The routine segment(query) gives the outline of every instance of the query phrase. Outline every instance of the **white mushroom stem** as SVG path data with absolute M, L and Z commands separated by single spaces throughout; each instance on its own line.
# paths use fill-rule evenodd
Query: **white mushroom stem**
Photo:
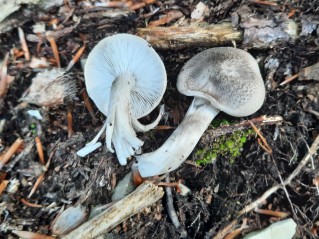
M 164 113 L 164 106 L 163 104 L 160 108 L 160 111 L 158 116 L 153 123 L 146 125 L 141 124 L 137 119 L 137 118 L 132 115 L 132 124 L 134 129 L 138 132 L 146 132 L 152 129 L 157 126 L 162 117 Z
M 135 80 L 133 75 L 129 74 L 122 74 L 116 78 L 112 85 L 107 118 L 106 125 L 106 146 L 109 151 L 114 152 L 111 145 L 113 143 L 115 149 L 117 154 L 118 159 L 121 165 L 126 165 L 127 162 L 126 159 L 134 154 L 135 150 L 137 150 L 143 145 L 143 141 L 138 139 L 134 130 L 131 123 L 132 111 L 131 113 L 130 97 L 131 91 L 135 84 Z
M 137 159 L 137 166 L 142 177 L 148 177 L 166 173 L 175 170 L 186 160 L 193 150 L 200 139 L 200 138 L 211 122 L 220 111 L 214 107 L 206 100 L 196 97 L 195 97 L 183 120 L 179 126 L 160 148 L 153 152 L 144 154 L 136 157 Z
M 148 125 L 141 124 L 133 114 L 130 101 L 131 92 L 135 84 L 135 77 L 131 74 L 122 74 L 114 80 L 111 90 L 107 119 L 103 127 L 92 141 L 90 142 L 83 148 L 76 153 L 82 158 L 102 145 L 98 140 L 101 136 L 102 132 L 106 130 L 106 146 L 109 151 L 113 153 L 112 142 L 121 165 L 126 165 L 128 158 L 135 154 L 135 151 L 139 149 L 142 146 L 144 142 L 137 138 L 134 130 L 141 132 L 147 131 L 157 126 L 164 112 L 164 106 L 161 106 L 160 113 L 154 122 Z

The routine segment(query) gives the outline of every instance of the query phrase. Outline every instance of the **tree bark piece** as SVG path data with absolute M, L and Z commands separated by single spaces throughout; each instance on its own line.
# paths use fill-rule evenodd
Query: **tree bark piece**
M 154 48 L 163 49 L 181 49 L 191 47 L 197 47 L 201 46 L 210 47 L 220 45 L 225 45 L 230 44 L 234 41 L 239 42 L 243 40 L 243 36 L 241 31 L 234 29 L 231 23 L 220 23 L 222 24 L 200 25 L 180 26 L 162 27 L 140 28 L 137 31 L 137 35 L 147 40 Z
M 82 225 L 68 234 L 62 237 L 61 239 L 72 239 L 76 238 L 87 239 L 95 238 L 99 235 L 106 233 L 122 222 L 126 219 L 136 214 L 141 211 L 145 208 L 151 205 L 163 197 L 164 193 L 162 188 L 157 186 L 151 182 L 147 181 L 138 187 L 135 191 L 113 205 L 107 209 L 101 214 L 93 218 Z

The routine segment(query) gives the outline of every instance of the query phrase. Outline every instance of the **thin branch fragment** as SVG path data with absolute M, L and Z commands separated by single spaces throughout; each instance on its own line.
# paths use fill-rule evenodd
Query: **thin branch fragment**
M 257 126 L 267 125 L 280 124 L 283 120 L 284 119 L 280 116 L 268 116 L 264 115 L 250 120 L 246 120 L 237 124 L 231 125 L 227 125 L 221 126 L 217 128 L 211 129 L 206 130 L 203 136 L 202 135 L 202 140 L 203 142 L 207 141 L 211 141 L 213 139 L 236 131 L 248 129 L 252 127 L 250 123 L 251 122 Z

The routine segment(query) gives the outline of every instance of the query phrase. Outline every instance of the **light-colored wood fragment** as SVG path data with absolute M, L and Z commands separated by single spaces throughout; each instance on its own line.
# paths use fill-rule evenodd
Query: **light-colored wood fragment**
M 126 197 L 119 201 L 115 203 L 101 214 L 93 218 L 82 225 L 68 234 L 62 237 L 61 239 L 72 239 L 76 238 L 87 239 L 95 238 L 99 235 L 106 233 L 126 219 L 136 214 L 157 201 L 162 198 L 164 193 L 162 188 L 157 186 L 151 182 L 146 181 L 137 188 L 134 192 L 130 194 Z
M 232 44 L 233 41 L 238 42 L 243 41 L 243 35 L 241 31 L 234 29 L 231 23 L 220 23 L 222 24 L 201 25 L 179 26 L 163 27 L 141 28 L 137 29 L 137 35 L 147 40 L 154 48 L 163 49 L 180 49 L 190 47 L 210 47 L 214 46 Z

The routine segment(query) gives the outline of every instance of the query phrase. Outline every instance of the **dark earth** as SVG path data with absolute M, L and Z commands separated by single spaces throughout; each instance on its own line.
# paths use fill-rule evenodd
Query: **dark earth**
M 125 166 L 120 166 L 114 154 L 106 153 L 103 146 L 83 159 L 77 156 L 76 152 L 95 136 L 105 119 L 92 102 L 95 120 L 84 105 L 82 93 L 85 88 L 83 71 L 79 60 L 71 70 L 71 80 L 77 84 L 77 93 L 72 97 L 65 97 L 64 104 L 41 107 L 35 104 L 21 105 L 19 100 L 30 85 L 36 72 L 22 56 L 13 59 L 12 48 L 21 49 L 17 26 L 21 27 L 25 35 L 34 34 L 31 26 L 40 21 L 46 22 L 47 30 L 54 30 L 50 20 L 55 19 L 63 23 L 63 28 L 74 27 L 71 31 L 56 39 L 62 67 L 66 67 L 78 49 L 86 42 L 86 48 L 81 58 L 86 58 L 97 42 L 107 36 L 119 33 L 136 34 L 137 28 L 146 27 L 146 23 L 158 19 L 172 10 L 179 10 L 187 21 L 199 1 L 155 1 L 130 12 L 127 16 L 118 16 L 113 18 L 98 16 L 99 12 L 109 8 L 85 7 L 84 1 L 70 1 L 63 3 L 74 10 L 69 18 L 61 7 L 57 6 L 45 11 L 34 5 L 22 5 L 20 11 L 28 14 L 12 17 L 19 18 L 18 23 L 0 34 L 0 59 L 4 59 L 7 52 L 11 52 L 8 67 L 8 74 L 15 77 L 1 103 L 0 118 L 1 122 L 0 137 L 1 151 L 5 152 L 19 136 L 24 140 L 24 145 L 2 170 L 3 180 L 17 181 L 17 190 L 4 190 L 0 197 L 0 238 L 17 238 L 11 230 L 22 230 L 51 235 L 50 225 L 63 205 L 71 206 L 80 200 L 88 208 L 110 203 L 114 186 L 131 170 L 132 160 Z M 261 109 L 249 117 L 238 119 L 219 113 L 217 120 L 226 120 L 232 124 L 264 115 L 283 117 L 283 122 L 258 127 L 272 150 L 271 155 L 258 144 L 256 135 L 249 136 L 239 155 L 233 160 L 219 154 L 213 162 L 195 167 L 197 157 L 194 152 L 179 169 L 170 173 L 171 182 L 180 180 L 192 191 L 188 196 L 182 196 L 173 189 L 174 206 L 180 222 L 186 230 L 189 238 L 213 238 L 236 217 L 237 213 L 247 205 L 260 197 L 265 191 L 288 177 L 307 153 L 319 132 L 319 78 L 301 80 L 296 79 L 282 86 L 278 85 L 288 77 L 298 73 L 304 68 L 319 62 L 319 1 L 243 1 L 235 0 L 219 1 L 203 1 L 208 10 L 201 21 L 217 24 L 223 21 L 231 21 L 237 13 L 239 23 L 245 19 L 241 10 L 243 6 L 250 9 L 251 16 L 258 19 L 271 20 L 281 18 L 293 20 L 298 25 L 298 35 L 269 43 L 258 42 L 258 46 L 245 38 L 235 44 L 238 48 L 247 50 L 257 59 L 266 85 L 266 100 Z M 285 190 L 278 190 L 264 201 L 260 208 L 286 212 L 294 219 L 298 226 L 296 238 L 318 238 L 319 216 L 319 194 L 313 180 L 319 176 L 319 158 L 315 155 Z M 144 141 L 143 152 L 154 151 L 166 140 L 181 121 L 192 99 L 182 95 L 176 90 L 176 79 L 181 67 L 193 56 L 209 47 L 199 46 L 180 49 L 155 49 L 163 60 L 168 76 L 168 86 L 162 101 L 166 108 L 166 115 L 159 125 L 168 127 L 137 134 Z M 157 203 L 115 227 L 105 238 L 180 238 L 180 233 L 175 228 L 167 213 L 165 196 Z M 243 233 L 267 226 L 280 218 L 251 211 L 239 218 L 237 228 L 245 217 L 250 227 Z M 35 136 L 40 136 L 46 161 L 51 158 L 50 164 L 42 182 L 32 196 L 28 196 L 38 176 L 44 172 L 39 160 L 34 141 Z M 31 56 L 39 56 L 51 59 L 54 67 L 54 57 L 49 42 L 44 41 L 41 46 L 40 56 L 37 51 L 37 42 L 27 41 Z M 33 119 L 26 112 L 31 109 L 39 110 L 44 120 Z M 73 115 L 73 134 L 68 134 L 68 111 Z M 155 118 L 157 114 L 157 110 L 140 121 L 146 123 Z M 34 145 L 19 161 L 14 161 L 29 145 Z M 21 199 L 44 206 L 40 208 L 25 205 Z M 194 151 L 207 147 L 207 142 L 202 139 Z M 174 24 L 178 18 L 161 26 L 168 27 Z M 94 17 L 84 18 L 85 14 L 96 12 Z M 144 16 L 159 7 L 153 15 Z M 77 17 L 84 17 L 79 23 L 75 23 Z M 236 29 L 245 30 L 238 24 Z M 229 41 L 228 46 L 234 45 Z

